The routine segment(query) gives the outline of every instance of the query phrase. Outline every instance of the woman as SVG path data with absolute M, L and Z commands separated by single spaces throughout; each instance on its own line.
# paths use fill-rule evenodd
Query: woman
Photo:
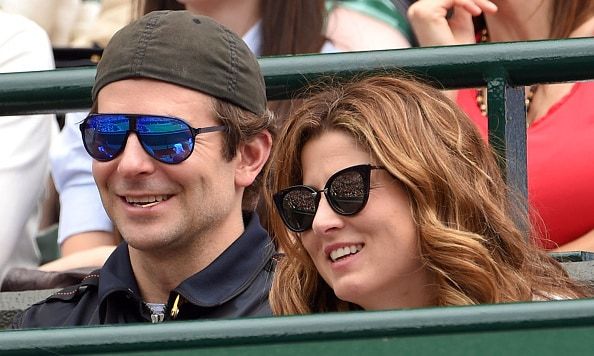
M 526 88 L 527 116 L 528 187 L 529 201 L 535 212 L 532 221 L 542 233 L 540 244 L 547 249 L 561 251 L 584 250 L 594 252 L 594 187 L 591 183 L 594 179 L 594 168 L 590 163 L 594 153 L 591 137 L 594 129 L 594 107 L 591 100 L 594 95 L 594 82 L 547 84 L 534 85 Z M 594 36 L 594 0 L 551 0 L 529 1 L 503 0 L 419 0 L 409 8 L 409 19 L 421 46 L 465 44 L 480 42 L 496 42 L 553 39 Z M 458 104 L 471 118 L 486 139 L 487 127 L 486 111 L 487 107 L 485 89 L 467 89 L 453 93 Z
M 363 308 L 367 310 L 573 298 L 586 296 L 588 291 L 571 280 L 556 261 L 530 244 L 512 218 L 522 215 L 508 199 L 509 195 L 494 156 L 470 121 L 438 90 L 411 80 L 388 77 L 372 77 L 326 90 L 306 100 L 283 126 L 271 160 L 275 164 L 267 172 L 266 193 L 271 233 L 286 255 L 278 264 L 271 294 L 273 311 L 278 314 L 305 313 Z

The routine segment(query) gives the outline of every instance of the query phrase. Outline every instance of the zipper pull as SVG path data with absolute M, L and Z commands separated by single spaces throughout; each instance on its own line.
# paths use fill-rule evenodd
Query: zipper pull
M 151 319 L 152 323 L 159 323 L 163 322 L 164 318 L 164 314 L 160 313 L 162 314 L 151 314 Z
M 160 323 L 164 321 L 165 313 L 165 306 L 164 304 L 156 303 L 144 303 L 144 305 L 148 308 L 151 313 L 151 322 L 154 323 Z
M 180 296 L 178 293 L 176 297 L 170 313 L 172 319 L 176 319 L 177 316 L 179 312 L 179 307 L 178 307 Z

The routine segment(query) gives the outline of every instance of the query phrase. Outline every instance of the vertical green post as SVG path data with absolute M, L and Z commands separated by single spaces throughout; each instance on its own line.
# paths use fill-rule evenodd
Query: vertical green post
M 526 145 L 527 141 L 526 128 L 526 112 L 524 86 L 514 87 L 510 86 L 504 76 L 491 79 L 487 82 L 489 142 L 497 154 L 501 168 L 512 194 L 518 194 L 524 204 L 522 213 L 526 213 L 528 205 L 527 170 L 527 152 Z M 529 232 L 521 219 L 517 219 L 518 224 L 523 228 L 527 238 Z

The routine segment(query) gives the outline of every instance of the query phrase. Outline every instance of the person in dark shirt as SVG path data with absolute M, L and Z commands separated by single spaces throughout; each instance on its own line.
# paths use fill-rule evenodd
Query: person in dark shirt
M 261 227 L 256 213 L 242 210 L 242 201 L 258 193 L 259 175 L 268 158 L 272 144 L 272 116 L 266 107 L 265 85 L 257 60 L 240 38 L 208 17 L 193 15 L 185 11 L 159 11 L 148 14 L 120 30 L 109 43 L 98 66 L 92 93 L 93 105 L 91 113 L 80 125 L 84 147 L 93 159 L 93 173 L 104 207 L 125 241 L 118 246 L 101 269 L 90 274 L 79 285 L 67 288 L 32 306 L 15 318 L 11 327 L 20 328 L 139 322 L 271 314 L 268 298 L 274 263 L 275 249 L 266 231 Z

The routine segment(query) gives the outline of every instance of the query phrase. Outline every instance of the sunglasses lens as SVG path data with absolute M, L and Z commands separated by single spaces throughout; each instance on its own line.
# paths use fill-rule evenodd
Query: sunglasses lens
M 321 192 L 325 192 L 328 203 L 335 212 L 342 215 L 353 215 L 361 211 L 365 206 L 369 196 L 370 182 L 370 173 L 372 169 L 381 168 L 368 165 L 360 165 L 347 168 L 336 173 L 328 180 L 324 190 L 318 191 L 308 186 L 294 186 L 274 195 L 274 201 L 285 224 L 291 231 L 302 232 L 311 228 L 318 206 Z
M 137 122 L 137 130 L 144 148 L 152 157 L 162 162 L 172 164 L 179 163 L 189 157 L 194 147 L 194 139 L 191 130 L 187 124 L 180 120 L 172 118 L 146 116 L 140 118 Z
M 310 229 L 316 212 L 316 193 L 304 187 L 295 187 L 279 195 L 276 202 L 285 223 L 290 229 L 297 232 L 301 232 Z
M 102 161 L 108 161 L 114 158 L 122 149 L 126 139 L 129 128 L 129 120 L 121 116 L 105 116 L 98 118 L 90 116 L 85 121 L 82 126 L 82 133 L 84 146 L 90 155 L 97 160 Z
M 360 211 L 364 206 L 366 202 L 368 194 L 368 179 L 366 179 L 362 172 L 358 170 L 351 170 L 349 171 L 345 171 L 334 176 L 328 187 L 327 199 L 337 213 L 344 215 L 351 215 Z

